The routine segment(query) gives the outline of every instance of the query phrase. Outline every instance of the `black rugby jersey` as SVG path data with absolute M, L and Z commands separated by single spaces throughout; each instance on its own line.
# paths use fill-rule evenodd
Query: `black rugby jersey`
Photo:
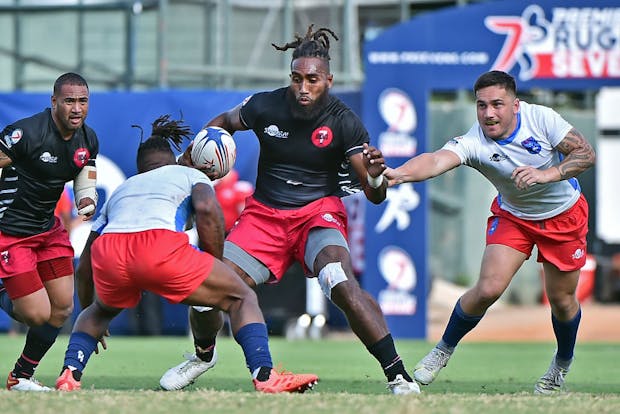
M 273 91 L 254 94 L 242 106 L 240 112 L 241 122 L 248 128 L 253 130 L 260 142 L 260 154 L 258 164 L 258 172 L 254 197 L 264 204 L 277 208 L 297 208 L 323 197 L 333 195 L 342 196 L 354 191 L 354 187 L 359 187 L 359 181 L 348 160 L 351 155 L 359 153 L 363 150 L 363 144 L 369 142 L 368 133 L 361 121 L 340 99 L 330 95 L 326 106 L 316 119 L 308 120 L 293 119 L 286 98 L 287 86 Z
M 86 164 L 93 165 L 99 149 L 98 139 L 94 131 L 86 125 L 76 131 L 70 141 L 64 141 L 51 116 L 51 111 L 48 107 L 43 112 L 15 122 L 4 129 L 0 136 L 0 150 L 12 159 L 12 165 L 3 169 L 0 181 L 0 231 L 11 235 L 26 236 L 42 233 L 50 229 L 54 222 L 54 210 L 64 188 L 65 183 L 73 180 Z

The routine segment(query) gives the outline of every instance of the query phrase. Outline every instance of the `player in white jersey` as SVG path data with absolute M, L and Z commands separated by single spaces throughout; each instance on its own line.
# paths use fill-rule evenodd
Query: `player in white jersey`
M 519 101 L 514 78 L 505 72 L 491 71 L 480 76 L 474 86 L 478 120 L 465 135 L 452 139 L 438 151 L 418 155 L 397 168 L 387 168 L 385 174 L 391 186 L 406 182 L 422 181 L 462 165 L 473 167 L 484 175 L 496 188 L 499 194 L 493 201 L 487 225 L 486 246 L 477 283 L 459 298 L 441 340 L 415 367 L 414 376 L 419 383 L 426 385 L 431 383 L 448 361 L 458 343 L 482 318 L 487 310 L 503 293 L 522 264 L 529 258 L 535 244 L 538 249 L 538 261 L 543 264 L 546 292 L 551 305 L 551 317 L 558 348 L 548 370 L 537 382 L 534 389 L 536 393 L 549 394 L 561 391 L 573 357 L 581 310 L 575 294 L 580 271 L 585 263 L 588 207 L 575 177 L 594 165 L 595 154 L 591 146 L 581 134 L 552 109 Z
M 149 291 L 162 296 L 172 303 L 216 307 L 228 313 L 234 337 L 242 348 L 257 391 L 270 393 L 281 392 L 303 392 L 317 382 L 318 378 L 311 374 L 280 373 L 274 370 L 268 345 L 267 329 L 254 292 L 222 261 L 224 238 L 223 216 L 210 179 L 198 169 L 177 165 L 169 140 L 180 150 L 179 146 L 190 130 L 178 121 L 170 121 L 167 115 L 154 121 L 152 135 L 139 146 L 137 158 L 138 173 L 119 186 L 106 202 L 94 223 L 77 268 L 78 295 L 82 309 L 71 334 L 60 376 L 56 382 L 56 389 L 64 391 L 80 390 L 82 373 L 92 353 L 97 351 L 98 341 L 105 347 L 104 336 L 112 319 L 124 309 L 137 306 L 143 291 Z M 198 236 L 197 247 L 192 246 L 183 227 L 193 219 Z

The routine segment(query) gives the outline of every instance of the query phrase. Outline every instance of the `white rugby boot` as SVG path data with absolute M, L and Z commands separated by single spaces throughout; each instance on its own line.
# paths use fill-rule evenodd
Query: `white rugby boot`
M 441 369 L 446 366 L 451 355 L 451 354 L 435 347 L 414 367 L 414 379 L 419 383 L 423 385 L 428 385 L 434 381 Z
M 387 383 L 387 387 L 393 395 L 418 394 L 420 393 L 420 388 L 418 384 L 414 381 L 410 382 L 404 379 L 404 378 L 401 374 L 397 374 L 395 379 Z
M 183 362 L 165 372 L 160 380 L 160 385 L 162 389 L 169 391 L 180 390 L 191 384 L 201 375 L 216 365 L 217 361 L 217 351 L 214 349 L 212 360 L 208 362 L 203 361 L 194 354 L 185 354 L 186 361 Z
M 10 391 L 31 392 L 47 392 L 52 391 L 52 388 L 43 385 L 33 377 L 29 378 L 17 378 L 12 375 L 12 373 L 9 373 L 6 384 L 6 389 Z
M 564 389 L 565 376 L 569 371 L 570 362 L 566 367 L 560 366 L 557 362 L 555 354 L 554 357 L 548 369 L 544 375 L 539 378 L 534 387 L 534 393 L 539 394 L 550 395 L 560 393 L 565 390 Z

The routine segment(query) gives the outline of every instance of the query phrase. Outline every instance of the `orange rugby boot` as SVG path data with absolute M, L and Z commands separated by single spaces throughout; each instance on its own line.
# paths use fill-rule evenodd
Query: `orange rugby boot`
M 319 378 L 313 374 L 295 374 L 288 372 L 279 372 L 274 369 L 271 369 L 269 380 L 263 381 L 253 380 L 256 391 L 267 393 L 279 393 L 283 392 L 302 393 L 311 388 L 318 382 Z
M 60 391 L 76 391 L 81 389 L 81 382 L 74 379 L 72 372 L 69 368 L 65 368 L 61 374 L 56 381 L 56 389 Z

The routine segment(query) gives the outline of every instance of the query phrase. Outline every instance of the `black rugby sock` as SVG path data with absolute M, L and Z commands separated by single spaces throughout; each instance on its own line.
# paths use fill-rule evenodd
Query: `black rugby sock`
M 203 361 L 208 362 L 212 360 L 214 354 L 215 346 L 215 338 L 204 340 L 195 339 L 194 342 L 196 356 Z
M 414 381 L 406 371 L 403 363 L 399 355 L 397 354 L 392 336 L 389 334 L 368 348 L 369 352 L 378 360 L 388 381 L 393 381 L 398 374 L 401 374 L 406 381 L 410 382 Z
M 14 377 L 25 378 L 31 378 L 40 361 L 54 343 L 61 329 L 53 326 L 48 323 L 39 326 L 31 327 L 26 336 L 26 342 L 22 353 L 16 363 L 13 371 Z
M 256 380 L 260 382 L 263 382 L 268 380 L 269 379 L 272 368 L 270 367 L 260 367 L 258 372 L 256 376 Z

